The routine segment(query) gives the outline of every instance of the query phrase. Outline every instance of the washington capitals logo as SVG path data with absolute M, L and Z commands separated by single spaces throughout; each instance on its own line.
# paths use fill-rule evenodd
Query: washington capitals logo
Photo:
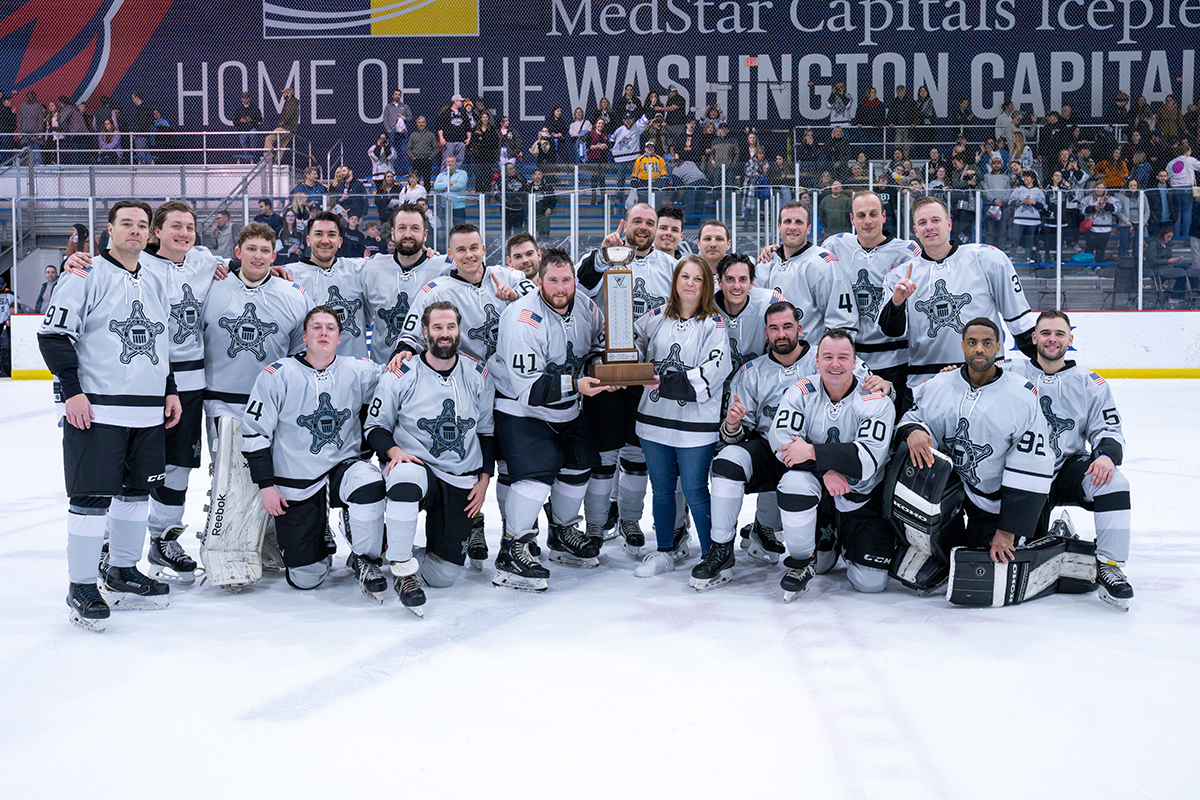
M 351 411 L 347 409 L 336 409 L 332 406 L 330 393 L 322 392 L 319 396 L 319 402 L 316 411 L 310 415 L 302 415 L 297 418 L 297 424 L 309 429 L 313 438 L 310 448 L 310 452 L 315 455 L 320 453 L 321 449 L 327 444 L 331 444 L 340 449 L 344 443 L 340 435 L 341 426 L 351 417 Z
M 196 300 L 193 291 L 186 282 L 183 286 L 183 298 L 179 303 L 170 305 L 170 316 L 178 328 L 171 339 L 177 344 L 181 344 L 194 336 L 199 344 L 201 335 L 199 322 L 201 318 L 202 303 Z
M 149 320 L 143 312 L 143 303 L 134 300 L 130 317 L 123 321 L 112 320 L 109 324 L 110 331 L 115 332 L 122 341 L 123 349 L 119 359 L 124 364 L 129 364 L 136 355 L 145 355 L 154 366 L 160 362 L 155 349 L 156 336 L 165 330 L 165 325 Z
M 858 271 L 857 276 L 858 280 L 852 285 L 855 303 L 860 317 L 874 319 L 878 313 L 883 296 L 883 288 L 871 284 L 867 270 L 863 269 Z
M 1040 406 L 1049 426 L 1050 444 L 1055 456 L 1061 458 L 1062 452 L 1059 443 L 1060 434 L 1075 429 L 1075 423 L 1074 419 L 1057 417 L 1052 411 L 1052 398 L 1044 394 L 1039 397 Z
M 690 368 L 681 359 L 681 346 L 678 342 L 671 345 L 671 347 L 667 355 L 663 360 L 653 361 L 654 370 L 657 375 L 662 376 L 676 372 L 685 371 Z M 650 392 L 651 401 L 657 402 L 661 396 L 657 388 Z M 687 406 L 684 401 L 677 401 L 681 407 Z
M 577 356 L 575 355 L 572 342 L 567 342 L 565 359 L 562 365 L 551 363 L 546 366 L 545 373 L 558 377 L 565 375 L 569 375 L 574 378 L 580 377 L 583 373 L 584 363 L 585 359 L 583 355 Z
M 643 314 L 666 303 L 666 299 L 660 296 L 652 295 L 647 291 L 646 286 L 645 279 L 637 278 L 634 282 L 632 293 L 634 313 L 635 317 Z
M 280 328 L 277 324 L 260 320 L 256 315 L 256 306 L 252 303 L 247 303 L 242 314 L 236 318 L 221 317 L 218 321 L 219 325 L 229 332 L 232 339 L 226 354 L 232 359 L 238 352 L 245 351 L 250 352 L 258 361 L 266 361 L 264 343 L 268 336 L 277 332 Z
M 384 320 L 387 329 L 385 334 L 384 343 L 389 346 L 394 345 L 402 331 L 404 322 L 407 317 L 410 307 L 410 301 L 406 292 L 402 292 L 398 295 L 396 304 L 390 308 L 381 309 L 377 314 Z
M 340 289 L 336 286 L 330 286 L 327 305 L 335 310 L 344 331 L 355 337 L 361 336 L 362 332 L 358 326 L 356 320 L 357 315 L 363 304 L 362 299 L 346 300 L 341 294 Z
M 935 282 L 934 292 L 928 300 L 915 302 L 916 309 L 926 315 L 929 321 L 928 336 L 934 339 L 942 328 L 950 328 L 961 334 L 965 328 L 961 318 L 961 311 L 972 299 L 971 294 L 953 295 L 947 289 L 946 282 L 940 279 Z
M 486 353 L 482 360 L 488 360 L 496 351 L 498 336 L 498 327 L 500 316 L 494 305 L 488 303 L 484 308 L 486 318 L 480 326 L 468 330 L 468 338 L 485 343 Z
M 435 458 L 448 451 L 456 452 L 461 460 L 466 458 L 465 445 L 464 441 L 467 432 L 475 426 L 475 420 L 456 416 L 455 405 L 453 399 L 444 399 L 441 415 L 433 419 L 422 418 L 417 421 L 417 426 L 431 435 L 430 454 Z
M 968 484 L 975 486 L 980 482 L 975 469 L 980 462 L 993 454 L 993 448 L 989 445 L 976 445 L 969 439 L 969 421 L 965 419 L 960 419 L 958 427 L 954 435 L 944 440 L 949 447 L 955 469 Z

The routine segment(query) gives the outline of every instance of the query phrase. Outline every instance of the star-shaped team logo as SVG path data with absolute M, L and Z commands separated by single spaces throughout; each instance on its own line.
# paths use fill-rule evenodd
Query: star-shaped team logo
M 337 286 L 330 286 L 327 303 L 337 314 L 343 331 L 355 337 L 361 336 L 362 332 L 357 323 L 357 316 L 363 305 L 363 299 L 345 300 Z
M 500 316 L 494 304 L 487 303 L 484 308 L 485 319 L 480 326 L 468 329 L 468 338 L 485 343 L 486 356 L 481 360 L 488 361 L 497 350 L 498 328 Z
M 179 303 L 170 305 L 170 315 L 177 328 L 172 337 L 174 343 L 181 344 L 194 336 L 198 344 L 201 338 L 200 325 L 202 305 L 195 297 L 190 285 L 184 283 L 183 288 L 183 298 Z
M 976 472 L 978 463 L 993 454 L 993 448 L 989 445 L 976 445 L 969 439 L 969 421 L 965 419 L 960 419 L 957 429 L 954 435 L 945 440 L 956 470 L 967 483 L 974 486 L 980 482 Z
M 250 352 L 258 361 L 266 361 L 266 356 L 264 344 L 267 337 L 279 330 L 279 326 L 275 323 L 262 321 L 256 315 L 256 306 L 252 303 L 247 303 L 242 314 L 235 318 L 222 317 L 218 321 L 219 325 L 230 333 L 231 339 L 227 354 L 231 359 L 242 351 Z
M 573 343 L 568 341 L 566 347 L 566 353 L 563 365 L 551 363 L 546 366 L 545 372 L 556 377 L 567 375 L 577 379 L 582 375 L 585 361 L 584 355 L 577 356 L 574 352 Z
M 637 278 L 634 282 L 632 292 L 634 315 L 637 317 L 666 303 L 666 298 L 651 294 L 647 291 L 645 279 L 641 278 Z
M 681 346 L 678 342 L 671 345 L 668 355 L 663 359 L 652 362 L 656 374 L 662 376 L 680 371 L 687 371 L 690 367 L 681 360 Z M 657 388 L 650 392 L 651 401 L 656 402 L 661 398 Z M 677 401 L 681 407 L 687 406 L 684 401 Z
M 440 416 L 432 419 L 426 418 L 418 419 L 417 426 L 431 435 L 430 454 L 435 458 L 448 451 L 456 452 L 460 459 L 465 459 L 465 437 L 468 431 L 475 426 L 475 420 L 456 416 L 454 399 L 444 399 Z
M 927 335 L 934 339 L 942 328 L 950 328 L 961 334 L 965 328 L 961 318 L 961 311 L 972 299 L 971 294 L 953 295 L 948 291 L 945 280 L 939 279 L 934 283 L 934 292 L 927 300 L 915 302 L 916 309 L 927 316 L 929 323 Z
M 115 333 L 122 340 L 123 350 L 119 358 L 122 364 L 128 364 L 138 355 L 146 356 L 155 366 L 160 362 L 155 349 L 156 336 L 166 330 L 163 323 L 151 321 L 143 312 L 143 303 L 135 300 L 132 304 L 131 316 L 124 321 L 110 320 L 109 330 Z
M 881 286 L 876 286 L 871 283 L 866 269 L 860 269 L 857 274 L 857 280 L 852 286 L 855 303 L 860 317 L 873 319 L 877 316 L 883 296 L 883 290 Z
M 408 315 L 411 305 L 407 292 L 400 292 L 397 297 L 397 302 L 393 307 L 382 309 L 378 312 L 378 316 L 385 321 L 386 329 L 384 343 L 389 346 L 394 345 L 402 332 L 404 322 Z
M 729 343 L 732 366 L 732 370 L 731 374 L 736 374 L 744 364 L 749 362 L 756 358 L 758 354 L 752 353 L 742 353 L 736 340 L 731 337 Z
M 321 392 L 317 408 L 312 415 L 302 415 L 297 418 L 297 424 L 310 430 L 313 438 L 309 451 L 316 456 L 324 446 L 331 444 L 338 448 L 342 448 L 343 440 L 340 434 L 341 427 L 351 416 L 350 409 L 336 409 L 332 406 L 330 393 Z
M 1050 441 L 1051 447 L 1056 457 L 1060 458 L 1062 453 L 1059 443 L 1060 434 L 1075 429 L 1075 421 L 1070 418 L 1056 416 L 1052 409 L 1052 397 L 1042 394 L 1039 398 L 1041 409 L 1049 427 Z

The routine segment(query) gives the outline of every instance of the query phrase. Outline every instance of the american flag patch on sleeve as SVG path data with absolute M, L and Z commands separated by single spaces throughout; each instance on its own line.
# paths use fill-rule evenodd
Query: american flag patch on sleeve
M 1090 373 L 1096 385 L 1103 385 L 1107 382 L 1105 379 L 1096 373 Z
M 828 263 L 830 263 L 838 261 L 837 256 L 832 253 L 827 253 L 823 256 L 823 260 Z
M 539 327 L 542 318 L 531 310 L 527 309 L 521 312 L 518 317 L 519 321 L 530 325 L 536 329 Z

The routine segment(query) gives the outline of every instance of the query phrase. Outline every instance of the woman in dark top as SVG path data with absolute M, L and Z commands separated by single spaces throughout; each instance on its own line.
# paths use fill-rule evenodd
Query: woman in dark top
M 473 131 L 468 149 L 471 177 L 476 192 L 483 194 L 491 190 L 499 160 L 500 137 L 491 124 L 490 114 L 482 111 L 478 123 Z

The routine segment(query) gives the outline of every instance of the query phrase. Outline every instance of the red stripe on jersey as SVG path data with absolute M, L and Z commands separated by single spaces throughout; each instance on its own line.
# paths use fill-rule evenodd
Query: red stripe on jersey
M 1094 380 L 1097 385 L 1102 385 L 1106 383 L 1106 381 L 1102 376 L 1096 375 Z
M 76 268 L 70 268 L 69 271 L 77 276 L 84 278 L 88 277 L 89 272 Z

